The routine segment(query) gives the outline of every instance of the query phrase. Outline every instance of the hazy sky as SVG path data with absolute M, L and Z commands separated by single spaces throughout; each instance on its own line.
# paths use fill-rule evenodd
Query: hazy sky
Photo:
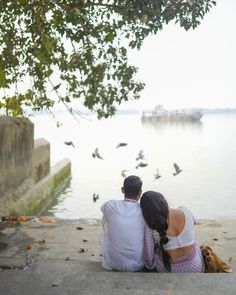
M 205 17 L 199 27 L 194 30 L 186 31 L 177 24 L 172 23 L 164 27 L 162 31 L 157 34 L 146 39 L 140 51 L 132 51 L 130 54 L 130 64 L 137 66 L 139 70 L 138 78 L 146 84 L 145 88 L 141 93 L 141 99 L 121 104 L 120 109 L 134 108 L 142 110 L 145 109 L 151 109 L 158 104 L 162 104 L 166 109 L 177 108 L 202 107 L 216 108 L 217 107 L 236 107 L 236 0 L 218 0 L 217 3 Z
M 122 108 L 151 108 L 157 104 L 161 104 L 167 108 L 198 107 L 236 107 L 236 0 L 218 0 L 216 6 L 207 14 L 199 27 L 195 30 L 187 31 L 174 24 L 167 25 L 163 30 L 156 35 L 149 38 L 145 41 L 140 51 L 134 52 L 130 55 L 130 62 L 139 67 L 139 77 L 146 85 L 145 90 L 142 92 L 140 101 L 129 102 L 122 105 Z

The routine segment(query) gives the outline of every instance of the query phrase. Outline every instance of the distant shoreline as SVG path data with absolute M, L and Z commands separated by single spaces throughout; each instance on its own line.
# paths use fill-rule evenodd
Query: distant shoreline
M 176 110 L 187 109 L 185 110 L 195 109 L 201 111 L 204 115 L 211 114 L 236 114 L 236 108 L 227 108 L 229 107 L 223 108 L 198 108 L 194 107 L 192 108 L 176 108 Z M 144 110 L 134 109 L 118 109 L 116 113 L 118 115 L 141 115 Z M 29 111 L 26 110 L 26 115 L 29 116 L 33 115 L 34 116 L 45 114 L 46 115 L 52 115 L 46 110 L 37 111 L 33 112 Z M 55 114 L 65 114 L 66 111 L 61 109 L 56 109 L 51 111 Z M 93 117 L 94 113 L 88 111 L 84 111 L 84 115 L 88 116 L 92 115 Z M 4 112 L 0 110 L 0 116 L 5 116 L 5 114 Z

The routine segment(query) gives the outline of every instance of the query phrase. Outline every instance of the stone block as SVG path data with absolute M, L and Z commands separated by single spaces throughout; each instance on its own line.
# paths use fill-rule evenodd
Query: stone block
M 0 116 L 0 198 L 2 198 L 6 195 L 8 191 L 16 188 L 24 182 L 24 180 L 30 178 L 32 175 L 32 157 L 34 142 L 34 125 L 29 119 L 25 118 L 14 118 L 6 116 Z
M 36 183 L 45 177 L 50 173 L 50 143 L 46 140 L 43 138 L 39 138 L 41 139 L 36 139 L 34 142 L 34 147 L 32 159 L 32 169 L 33 167 L 32 176 L 33 178 Z

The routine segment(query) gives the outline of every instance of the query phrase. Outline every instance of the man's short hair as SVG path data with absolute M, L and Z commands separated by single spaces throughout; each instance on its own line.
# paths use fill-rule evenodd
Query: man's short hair
M 125 197 L 130 198 L 136 198 L 141 190 L 142 186 L 142 181 L 138 176 L 132 175 L 125 178 L 123 185 L 123 186 Z

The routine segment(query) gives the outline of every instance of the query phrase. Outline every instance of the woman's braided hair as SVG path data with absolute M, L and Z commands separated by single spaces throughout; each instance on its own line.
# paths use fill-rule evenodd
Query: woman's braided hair
M 158 245 L 157 245 L 160 249 L 163 260 L 164 265 L 167 270 L 171 273 L 171 258 L 169 254 L 163 247 L 163 245 L 167 244 L 169 240 L 166 234 L 168 227 L 168 221 L 169 209 L 168 204 L 166 200 L 163 195 L 157 192 L 151 191 L 147 191 L 142 195 L 141 199 L 140 204 L 142 211 L 143 216 L 148 226 L 152 229 L 158 232 L 160 237 L 160 241 Z

